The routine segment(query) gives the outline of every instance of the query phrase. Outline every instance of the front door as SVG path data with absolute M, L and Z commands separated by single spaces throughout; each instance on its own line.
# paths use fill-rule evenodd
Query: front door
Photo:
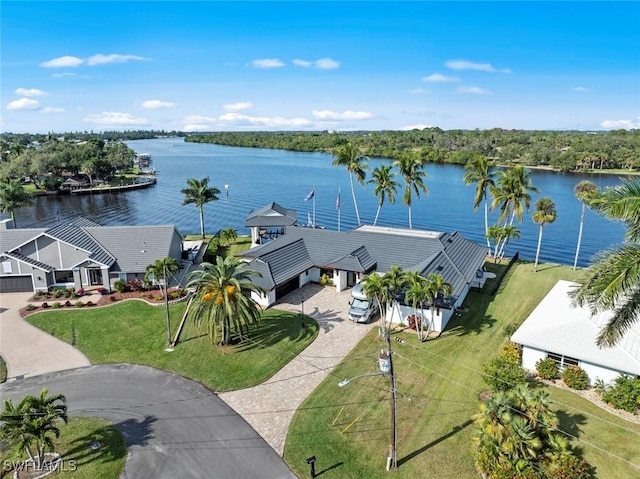
M 354 272 L 348 271 L 347 274 L 347 287 L 353 287 L 356 283 L 356 273 Z
M 102 271 L 99 269 L 90 269 L 88 270 L 89 278 L 89 284 L 92 285 L 101 285 L 103 284 L 102 277 Z

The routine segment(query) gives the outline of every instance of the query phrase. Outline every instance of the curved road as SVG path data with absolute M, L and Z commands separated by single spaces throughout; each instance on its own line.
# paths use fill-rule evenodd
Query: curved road
M 18 400 L 26 395 L 39 393 L 42 387 L 47 387 L 51 393 L 66 394 L 70 415 L 101 417 L 113 423 L 124 435 L 128 450 L 128 457 L 122 478 L 223 478 L 227 479 L 266 478 L 272 479 L 296 477 L 272 448 L 256 432 L 249 424 L 215 394 L 200 384 L 182 377 L 145 366 L 124 364 L 94 366 L 48 374 L 6 383 L 0 386 L 0 398 Z

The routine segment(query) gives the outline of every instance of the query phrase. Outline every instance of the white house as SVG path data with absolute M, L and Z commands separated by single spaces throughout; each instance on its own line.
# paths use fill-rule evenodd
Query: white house
M 609 348 L 601 348 L 596 345 L 596 339 L 601 329 L 613 315 L 610 311 L 592 315 L 588 307 L 578 307 L 573 305 L 569 293 L 578 283 L 560 280 L 552 289 L 511 337 L 511 341 L 523 346 L 522 365 L 526 369 L 535 370 L 535 365 L 539 360 L 549 357 L 555 360 L 560 368 L 570 365 L 578 365 L 586 371 L 592 384 L 598 378 L 608 383 L 622 373 L 634 376 L 640 376 L 640 323 L 636 323 L 624 336 L 616 346 Z

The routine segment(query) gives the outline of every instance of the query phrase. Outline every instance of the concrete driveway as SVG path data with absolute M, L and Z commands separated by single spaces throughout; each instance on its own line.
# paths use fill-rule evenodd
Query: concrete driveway
M 279 457 L 251 426 L 207 388 L 183 377 L 145 366 L 122 364 L 95 366 L 9 382 L 0 386 L 0 395 L 4 399 L 18 400 L 24 396 L 39 393 L 42 387 L 47 387 L 51 393 L 61 393 L 66 396 L 70 415 L 100 417 L 110 421 L 123 433 L 128 450 L 128 458 L 121 478 L 151 479 L 206 478 L 245 479 L 250 478 L 291 479 L 296 477 Z
M 0 354 L 8 365 L 8 377 L 33 376 L 51 372 L 66 370 L 90 365 L 89 360 L 79 351 L 70 345 L 32 326 L 20 317 L 19 309 L 26 305 L 33 293 L 1 293 L 0 298 Z
M 379 316 L 373 324 L 357 324 L 347 319 L 351 289 L 337 293 L 333 287 L 323 287 L 316 284 L 308 284 L 303 288 L 292 292 L 279 301 L 274 307 L 291 311 L 300 312 L 302 307 L 301 300 L 304 296 L 304 314 L 314 318 L 320 325 L 319 334 L 315 341 L 271 378 L 264 383 L 254 387 L 220 394 L 221 398 L 251 424 L 276 452 L 283 456 L 288 428 L 295 412 L 302 402 L 330 373 L 333 369 L 379 321 Z

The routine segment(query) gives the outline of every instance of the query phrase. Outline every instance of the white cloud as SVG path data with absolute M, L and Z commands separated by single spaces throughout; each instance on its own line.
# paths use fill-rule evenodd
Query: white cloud
M 236 124 L 245 125 L 267 127 L 302 127 L 309 126 L 313 123 L 309 120 L 304 118 L 286 118 L 278 116 L 272 117 L 256 117 L 238 113 L 232 112 L 221 115 L 219 118 L 220 121 L 227 123 L 231 122 Z
M 120 126 L 143 125 L 148 124 L 147 119 L 135 117 L 129 113 L 115 112 L 102 112 L 99 114 L 90 114 L 82 120 L 99 126 L 105 126 L 109 127 Z
M 145 100 L 141 105 L 142 108 L 147 109 L 152 109 L 171 108 L 176 106 L 177 104 L 172 102 L 168 102 L 159 100 Z
M 6 108 L 8 110 L 36 110 L 40 108 L 40 105 L 38 101 L 28 98 L 20 98 L 22 99 L 12 101 L 8 104 Z
M 64 108 L 60 107 L 46 107 L 41 110 L 45 113 L 59 113 L 67 111 Z
M 411 125 L 405 126 L 400 128 L 400 130 L 407 131 L 413 130 L 415 129 L 422 130 L 426 128 L 430 128 L 432 127 L 431 125 L 421 124 L 417 124 L 415 125 Z
M 48 68 L 55 68 L 76 67 L 82 64 L 83 60 L 77 57 L 71 56 L 64 56 L 56 58 L 44 62 L 40 64 L 41 67 Z
M 208 125 L 198 124 L 187 124 L 181 129 L 186 132 L 191 132 L 206 131 L 210 129 Z
M 15 92 L 16 94 L 25 97 L 45 96 L 49 95 L 47 93 L 41 90 L 37 89 L 16 88 Z
M 443 75 L 439 73 L 434 73 L 421 79 L 425 82 L 432 83 L 450 83 L 457 82 L 460 80 L 456 77 L 452 77 Z
M 185 122 L 193 124 L 204 123 L 213 123 L 217 121 L 217 117 L 209 117 L 198 115 L 192 115 L 185 118 Z
M 109 55 L 97 54 L 90 57 L 86 60 L 86 65 L 91 66 L 113 63 L 123 63 L 134 60 L 136 61 L 149 60 L 146 58 L 135 55 L 107 54 Z
M 576 86 L 572 88 L 573 91 L 578 92 L 587 92 L 590 90 L 585 87 L 580 86 Z
M 640 129 L 640 116 L 635 120 L 606 120 L 601 122 L 600 126 L 606 129 Z
M 72 77 L 76 76 L 76 74 L 72 72 L 64 72 L 62 73 L 56 73 L 52 74 L 52 77 L 57 78 Z
M 410 90 L 409 89 L 409 93 L 414 94 L 419 94 L 426 93 L 430 92 L 426 89 L 422 88 L 415 88 Z
M 310 61 L 303 60 L 299 59 L 295 59 L 291 61 L 294 65 L 307 68 L 312 66 L 312 62 Z
M 373 118 L 373 114 L 369 112 L 359 111 L 352 111 L 348 110 L 343 112 L 338 112 L 327 110 L 313 110 L 312 113 L 314 117 L 320 120 L 360 120 Z
M 476 63 L 465 60 L 450 60 L 444 63 L 447 67 L 453 70 L 460 71 L 468 70 L 483 71 L 493 73 L 511 73 L 511 69 L 497 69 L 488 63 Z
M 256 68 L 266 69 L 271 68 L 278 68 L 286 65 L 279 59 L 273 58 L 269 59 L 268 57 L 264 59 L 256 59 L 252 61 L 252 66 Z
M 224 111 L 232 112 L 244 110 L 249 109 L 253 107 L 253 104 L 250 102 L 237 102 L 235 103 L 227 104 L 222 107 Z
M 460 93 L 466 94 L 485 95 L 491 95 L 491 91 L 478 87 L 474 86 L 471 86 L 467 87 L 461 87 L 456 90 Z
M 312 67 L 318 69 L 330 70 L 339 68 L 341 63 L 337 61 L 327 57 L 328 58 L 323 58 L 313 61 L 309 61 L 305 60 L 297 59 L 292 60 L 292 63 L 297 66 L 306 68 L 310 68 Z

